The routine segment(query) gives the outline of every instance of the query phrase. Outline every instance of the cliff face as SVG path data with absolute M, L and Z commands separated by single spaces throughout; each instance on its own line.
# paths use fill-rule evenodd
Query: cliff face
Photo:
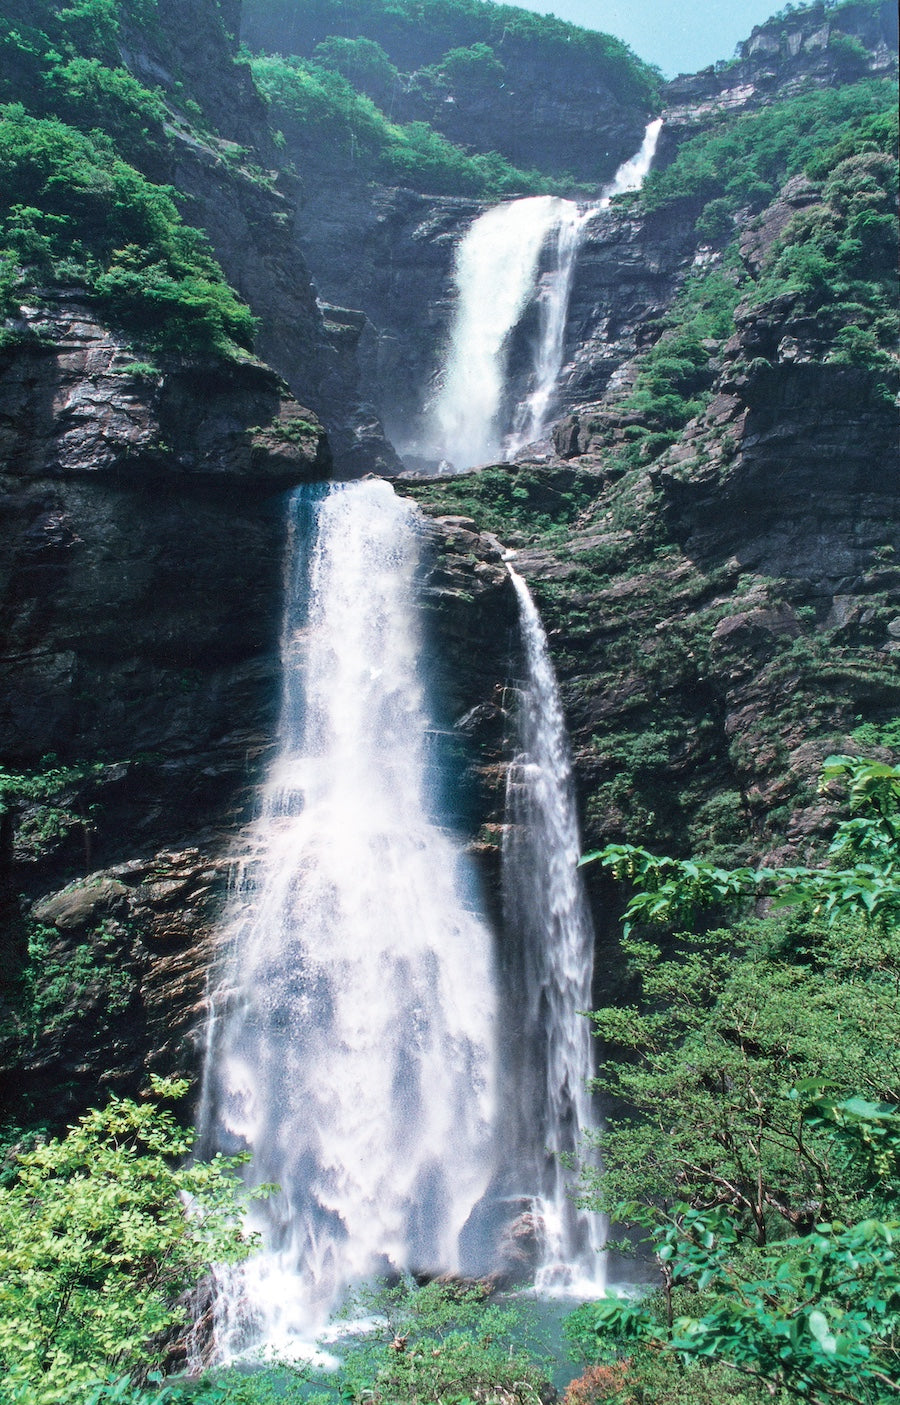
M 206 229 L 228 276 L 261 319 L 258 360 L 162 357 L 155 367 L 74 292 L 30 304 L 0 356 L 0 491 L 9 527 L 0 552 L 0 742 L 7 812 L 0 820 L 0 899 L 6 919 L 0 1057 L 14 1119 L 56 1118 L 97 1098 L 96 1087 L 136 1088 L 147 1068 L 196 1074 L 203 992 L 233 851 L 274 743 L 285 493 L 310 478 L 400 467 L 379 426 L 383 417 L 398 440 L 413 441 L 450 320 L 452 252 L 480 202 L 337 180 L 322 152 L 299 178 L 267 166 L 278 158 L 245 67 L 232 61 L 236 12 L 164 2 L 157 34 L 124 32 L 121 48 L 130 68 L 168 93 L 170 141 L 153 176 L 177 185 L 185 216 Z M 515 600 L 495 536 L 513 548 L 543 612 L 570 722 L 586 845 L 618 839 L 736 859 L 814 856 L 833 819 L 813 790 L 819 762 L 828 751 L 853 747 L 858 722 L 883 723 L 900 705 L 895 663 L 900 631 L 894 414 L 873 366 L 834 356 L 839 321 L 789 296 L 741 303 L 729 332 L 704 341 L 704 405 L 646 463 L 621 456 L 646 429 L 639 412 L 621 406 L 692 270 L 752 282 L 791 219 L 817 199 L 800 181 L 754 219 L 745 209 L 733 217 L 740 268 L 695 229 L 702 200 L 651 213 L 634 201 L 593 214 L 574 277 L 553 454 L 454 480 L 406 486 L 434 519 L 423 596 L 441 723 L 459 782 L 453 819 L 480 858 L 487 902 L 495 904 L 515 678 L 521 670 Z M 781 28 L 774 82 L 762 81 L 765 42 L 741 57 L 750 106 L 800 81 L 834 82 L 836 47 L 803 22 Z M 673 143 L 708 122 L 733 75 L 718 71 L 671 87 Z M 617 969 L 608 896 L 591 870 L 606 973 Z M 177 117 L 179 82 L 208 115 L 205 129 Z M 871 66 L 880 64 L 882 38 L 869 36 Z M 511 355 L 524 357 L 529 328 L 521 328 Z
M 835 13 L 817 4 L 754 27 L 749 39 L 740 45 L 736 57 L 691 75 L 681 75 L 666 86 L 667 115 L 670 126 L 696 128 L 722 112 L 753 109 L 779 98 L 812 88 L 836 87 L 865 75 L 889 75 L 895 70 L 898 45 L 897 8 L 887 0 L 878 6 L 847 4 Z
M 6 528 L 0 560 L 2 638 L 0 710 L 4 764 L 9 772 L 45 778 L 6 799 L 2 888 L 12 924 L 8 938 L 6 1051 L 15 1066 L 27 1053 L 32 1032 L 18 1028 L 16 976 L 27 942 L 48 945 L 42 999 L 48 1023 L 24 1090 L 40 1107 L 58 1085 L 76 1102 L 99 1076 L 132 1084 L 163 1045 L 178 1062 L 178 1034 L 204 984 L 195 949 L 187 988 L 177 983 L 184 956 L 204 934 L 210 896 L 230 829 L 245 812 L 273 731 L 282 576 L 284 495 L 295 482 L 328 474 L 330 458 L 322 427 L 261 362 L 172 361 L 156 372 L 136 361 L 133 349 L 74 299 L 29 315 L 30 339 L 0 352 L 0 487 Z M 69 879 L 77 886 L 21 923 L 16 898 L 44 896 Z
M 295 176 L 276 168 L 283 163 L 271 137 L 266 106 L 254 87 L 249 66 L 237 59 L 240 3 L 218 8 L 197 0 L 188 5 L 160 0 L 153 24 L 123 30 L 120 56 L 141 81 L 162 90 L 171 104 L 171 121 L 166 125 L 169 144 L 151 175 L 174 186 L 186 220 L 203 228 L 228 279 L 259 318 L 256 350 L 286 381 L 294 393 L 317 411 L 328 429 L 338 474 L 394 470 L 398 463 L 370 404 L 360 389 L 356 335 L 346 334 L 353 321 L 325 321 L 301 246 L 303 187 Z M 184 117 L 184 94 L 203 111 L 201 121 Z
M 250 2 L 243 5 L 242 35 L 251 50 L 322 58 L 316 47 L 335 37 L 378 44 L 393 71 L 362 83 L 395 122 L 425 121 L 454 142 L 477 152 L 497 151 L 517 166 L 602 183 L 636 149 L 655 100 L 653 75 L 618 41 L 545 16 L 539 20 L 530 14 L 434 8 L 426 14 L 412 6 L 359 6 L 351 13 L 335 3 Z

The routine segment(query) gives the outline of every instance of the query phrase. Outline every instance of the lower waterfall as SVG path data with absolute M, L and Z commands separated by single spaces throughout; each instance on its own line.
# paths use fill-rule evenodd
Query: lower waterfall
M 393 1269 L 452 1271 L 459 1267 L 459 1235 L 494 1173 L 497 1007 L 490 933 L 471 905 L 464 854 L 437 821 L 415 598 L 422 532 L 417 511 L 380 480 L 299 491 L 293 503 L 291 566 L 282 644 L 284 678 L 279 747 L 233 894 L 227 936 L 230 950 L 215 991 L 200 1131 L 204 1151 L 249 1149 L 252 1183 L 276 1182 L 281 1191 L 253 1209 L 249 1226 L 262 1234 L 263 1250 L 218 1286 L 215 1353 L 225 1360 L 256 1344 L 285 1352 L 314 1337 L 350 1283 Z
M 506 829 L 503 854 L 504 922 L 514 967 L 507 974 L 507 996 L 517 1012 L 516 1043 L 525 1056 L 513 1084 L 516 1096 L 505 1102 L 503 1143 L 520 1147 L 523 1164 L 516 1169 L 535 1189 L 535 1210 L 543 1227 L 541 1260 L 536 1279 L 537 1287 L 601 1285 L 605 1263 L 600 1251 L 604 1237 L 600 1217 L 577 1208 L 569 1193 L 572 1178 L 561 1158 L 581 1152 L 584 1135 L 595 1128 L 587 1082 L 592 1073 L 590 1025 L 583 1012 L 591 1007 L 594 931 L 577 863 L 580 849 L 569 748 L 556 679 L 540 617 L 525 581 L 510 567 L 510 574 L 518 597 L 526 674 L 518 705 L 517 753 L 508 773 Z

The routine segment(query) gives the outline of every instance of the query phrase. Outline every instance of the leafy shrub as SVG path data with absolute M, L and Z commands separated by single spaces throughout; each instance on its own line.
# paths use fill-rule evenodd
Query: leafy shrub
M 159 92 L 144 85 L 122 66 L 118 43 L 123 18 L 133 18 L 145 24 L 155 7 L 155 0 L 120 0 L 116 3 L 90 0 L 68 8 L 55 6 L 48 0 L 9 0 L 0 19 L 0 101 L 17 101 L 26 96 L 32 116 L 57 117 L 86 131 L 98 128 L 114 138 L 132 160 L 153 157 L 168 141 L 163 127 L 167 108 Z
M 898 239 L 896 216 L 897 159 L 889 153 L 864 151 L 844 158 L 834 166 L 822 189 L 822 202 L 798 211 L 774 245 L 759 279 L 748 300 L 753 306 L 787 293 L 794 295 L 800 309 L 829 317 L 834 326 L 834 346 L 827 359 L 838 363 L 864 366 L 880 374 L 884 395 L 889 399 L 897 388 L 897 366 L 891 354 L 897 337 L 896 274 Z
M 333 1401 L 365 1400 L 377 1405 L 462 1405 L 465 1401 L 502 1400 L 510 1405 L 540 1405 L 546 1379 L 545 1370 L 522 1342 L 523 1310 L 486 1301 L 487 1291 L 483 1285 L 430 1283 L 420 1288 L 406 1279 L 394 1285 L 360 1289 L 347 1303 L 344 1314 L 355 1321 L 366 1320 L 374 1324 L 368 1332 L 355 1337 L 347 1348 L 339 1380 L 324 1382 L 328 1389 L 315 1399 L 318 1405 Z
M 128 327 L 158 347 L 178 351 L 227 350 L 230 343 L 251 346 L 255 320 L 227 284 L 203 234 L 182 222 L 169 188 L 154 185 L 116 155 L 109 141 L 98 133 L 88 136 L 57 120 L 31 117 L 19 103 L 0 108 L 0 257 L 22 267 L 21 283 L 29 280 L 83 286 L 93 298 L 110 309 Z
M 545 192 L 553 185 L 537 173 L 518 170 L 497 153 L 468 155 L 421 120 L 400 125 L 389 121 L 371 99 L 358 92 L 341 73 L 300 59 L 263 55 L 252 59 L 253 80 L 271 107 L 275 121 L 302 150 L 320 155 L 327 150 L 329 163 L 346 163 L 360 168 L 373 178 L 394 181 L 433 193 L 491 196 Z
M 666 169 L 651 171 L 642 188 L 642 201 L 648 210 L 662 209 L 678 201 L 689 200 L 705 206 L 714 200 L 727 202 L 717 208 L 717 215 L 744 207 L 761 211 L 785 180 L 821 159 L 824 151 L 839 141 L 873 140 L 873 134 L 891 123 L 896 106 L 896 85 L 890 81 L 871 79 L 840 88 L 806 93 L 747 115 L 723 117 L 708 130 L 681 144 L 674 161 Z M 865 121 L 874 118 L 876 125 L 865 128 Z
M 484 43 L 477 43 L 469 47 L 450 49 L 434 69 L 435 75 L 450 86 L 466 90 L 490 89 L 503 79 L 505 69 L 492 48 Z
M 388 92 L 400 77 L 399 71 L 391 61 L 381 45 L 372 40 L 364 38 L 350 39 L 335 35 L 317 45 L 312 56 L 314 64 L 318 67 L 333 70 L 343 76 L 358 90 L 376 99 Z
M 183 1165 L 194 1137 L 178 1128 L 170 1111 L 158 1104 L 113 1098 L 104 1110 L 88 1112 L 67 1134 L 19 1155 L 14 1181 L 0 1188 L 0 1366 L 2 1405 L 61 1405 L 66 1402 L 129 1400 L 128 1383 L 143 1378 L 167 1353 L 166 1335 L 184 1328 L 188 1314 L 182 1296 L 214 1262 L 233 1262 L 245 1256 L 249 1246 L 237 1225 L 237 1158 Z M 155 1081 L 157 1099 L 184 1094 L 187 1084 Z M 99 1384 L 111 1372 L 120 1378 L 121 1388 Z
M 636 440 L 630 457 L 639 464 L 655 457 L 673 442 L 679 430 L 704 409 L 713 380 L 709 342 L 721 343 L 733 331 L 733 314 L 740 295 L 733 251 L 720 267 L 695 273 L 688 280 L 666 317 L 666 329 L 660 339 L 638 360 L 638 372 L 631 390 L 621 402 L 621 408 L 641 414 L 643 433 Z
M 244 28 L 255 48 L 276 50 L 288 35 L 293 53 L 309 56 L 323 36 L 353 34 L 381 42 L 393 62 L 406 72 L 430 64 L 439 64 L 448 50 L 488 45 L 502 62 L 507 52 L 517 52 L 552 71 L 563 66 L 568 77 L 606 83 L 621 101 L 654 108 L 659 96 L 661 75 L 640 60 L 620 39 L 506 4 L 486 4 L 479 0 L 352 0 L 305 0 L 301 7 L 295 0 L 244 0 Z

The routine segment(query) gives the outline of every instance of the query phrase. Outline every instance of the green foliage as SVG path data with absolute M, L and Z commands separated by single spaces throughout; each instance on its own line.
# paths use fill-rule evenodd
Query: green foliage
M 352 1320 L 373 1320 L 375 1327 L 349 1344 L 339 1377 L 322 1395 L 314 1397 L 316 1403 L 365 1401 L 380 1405 L 473 1405 L 477 1401 L 502 1400 L 512 1405 L 539 1405 L 547 1375 L 523 1343 L 523 1312 L 486 1301 L 486 1289 L 481 1285 L 430 1283 L 420 1289 L 407 1279 L 394 1285 L 360 1289 L 347 1303 L 343 1315 Z
M 495 152 L 470 156 L 424 122 L 392 123 L 368 96 L 362 95 L 339 71 L 300 59 L 263 55 L 251 60 L 256 86 L 270 104 L 275 122 L 303 149 L 328 152 L 329 160 L 359 167 L 366 175 L 439 194 L 466 194 L 489 197 L 544 192 L 553 185 L 537 173 L 518 170 Z
M 857 1215 L 850 1219 L 819 1222 L 808 1236 L 785 1240 L 749 1265 L 740 1258 L 738 1229 L 730 1211 L 678 1206 L 675 1221 L 654 1231 L 656 1250 L 671 1285 L 687 1284 L 700 1297 L 699 1308 L 668 1323 L 646 1302 L 608 1298 L 588 1309 L 600 1338 L 669 1352 L 685 1361 L 721 1361 L 768 1386 L 817 1405 L 844 1400 L 863 1405 L 884 1405 L 893 1392 L 900 1358 L 900 1270 L 895 1246 L 900 1228 L 900 1114 L 895 1106 L 819 1097 L 803 1110 L 802 1125 L 825 1127 L 832 1141 L 848 1144 L 862 1185 Z
M 681 429 L 704 409 L 714 377 L 709 343 L 722 343 L 733 332 L 733 314 L 741 293 L 734 249 L 719 267 L 691 274 L 666 316 L 666 327 L 660 339 L 638 360 L 638 372 L 631 391 L 621 402 L 620 409 L 640 415 L 642 421 L 622 459 L 630 464 L 640 464 L 654 458 L 676 438 Z
M 883 723 L 864 723 L 852 732 L 853 740 L 859 745 L 868 749 L 874 747 L 882 747 L 896 751 L 900 751 L 900 717 L 895 717 Z
M 325 35 L 363 36 L 379 42 L 403 71 L 441 62 L 448 50 L 488 46 L 502 62 L 506 53 L 522 54 L 530 63 L 539 62 L 551 71 L 563 65 L 568 76 L 607 83 L 621 101 L 643 104 L 648 111 L 658 101 L 660 82 L 658 73 L 640 61 L 626 45 L 612 36 L 566 23 L 549 14 L 541 15 L 509 5 L 484 3 L 480 0 L 303 0 L 250 0 L 244 5 L 245 26 L 251 34 L 263 35 L 262 48 L 280 47 L 275 35 L 289 35 L 294 52 L 308 56 Z
M 55 754 L 49 754 L 42 758 L 39 769 L 31 772 L 16 772 L 0 766 L 0 815 L 26 804 L 35 804 L 43 806 L 86 781 L 100 779 L 106 768 L 106 763 L 96 762 L 67 765 L 60 764 Z
M 136 992 L 136 978 L 123 959 L 123 945 L 129 934 L 120 924 L 105 918 L 94 931 L 71 943 L 65 941 L 56 929 L 34 921 L 27 923 L 27 955 L 0 1028 L 4 1034 L 11 1034 L 20 1046 L 38 1048 L 53 1035 L 72 1033 L 72 1025 L 89 1018 L 92 1038 L 103 1037 L 131 1004 Z
M 506 70 L 490 46 L 484 43 L 477 43 L 471 46 L 452 49 L 445 53 L 440 63 L 433 70 L 435 76 L 452 88 L 467 90 L 489 89 L 503 79 Z
M 821 202 L 798 212 L 775 243 L 759 281 L 748 300 L 754 306 L 789 292 L 799 311 L 815 312 L 824 328 L 837 325 L 832 348 L 825 358 L 833 363 L 862 366 L 880 375 L 884 396 L 891 400 L 898 386 L 895 350 L 898 327 L 896 300 L 896 266 L 898 247 L 896 212 L 897 156 L 887 151 L 862 151 L 844 158 L 833 167 L 823 185 Z
M 174 1381 L 169 1383 L 165 1397 L 166 1405 L 181 1405 L 188 1402 L 192 1405 L 298 1405 L 311 1399 L 308 1384 L 309 1371 L 305 1368 L 286 1363 L 279 1363 L 269 1367 L 252 1366 L 248 1368 L 235 1367 L 210 1371 L 196 1381 Z
M 67 1402 L 130 1400 L 128 1382 L 141 1379 L 166 1355 L 168 1335 L 184 1329 L 188 1312 L 181 1297 L 213 1263 L 238 1261 L 249 1248 L 237 1224 L 236 1207 L 239 1183 L 233 1173 L 240 1158 L 183 1164 L 194 1140 L 156 1100 L 142 1104 L 114 1097 L 103 1111 L 90 1111 L 63 1137 L 38 1146 L 18 1157 L 16 1180 L 0 1189 L 0 1399 L 7 1405 L 62 1405 Z M 156 1099 L 183 1095 L 187 1084 L 158 1080 L 153 1089 Z M 110 1372 L 119 1378 L 120 1386 L 99 1384 Z
M 320 68 L 331 69 L 340 74 L 356 89 L 376 99 L 388 93 L 400 77 L 399 71 L 391 61 L 381 45 L 372 40 L 364 38 L 350 39 L 339 36 L 332 36 L 316 46 L 312 56 L 314 64 Z
M 672 165 L 650 173 L 642 189 L 642 202 L 648 210 L 662 209 L 678 201 L 689 200 L 708 207 L 708 201 L 726 201 L 716 209 L 719 215 L 746 207 L 756 212 L 769 203 L 786 179 L 824 160 L 824 153 L 840 141 L 872 140 L 873 129 L 863 126 L 872 117 L 879 125 L 892 120 L 896 105 L 896 85 L 886 80 L 869 79 L 841 88 L 805 93 L 743 116 L 725 116 L 706 131 L 681 144 Z
M 155 0 L 127 4 L 127 0 L 87 0 L 65 9 L 44 0 L 10 0 L 0 21 L 0 101 L 27 101 L 32 116 L 59 118 L 85 131 L 99 128 L 120 143 L 132 158 L 156 155 L 168 140 L 163 129 L 167 110 L 159 90 L 148 89 L 120 64 L 119 39 L 123 21 L 132 18 L 146 24 L 155 8 Z
M 510 545 L 523 544 L 538 535 L 544 540 L 565 540 L 570 525 L 597 493 L 596 479 L 569 469 L 553 470 L 510 464 L 489 467 L 476 473 L 444 478 L 419 485 L 409 480 L 400 482 L 397 487 L 429 511 L 450 515 L 470 516 L 477 520 L 479 529 L 497 533 Z
M 20 104 L 0 109 L 0 256 L 21 267 L 20 284 L 36 281 L 79 286 L 149 344 L 171 351 L 226 351 L 231 343 L 250 346 L 255 321 L 227 284 L 203 234 L 181 222 L 170 188 L 154 185 L 116 155 L 110 143 L 98 133 L 88 136 L 57 120 L 31 117 Z
M 598 859 L 620 879 L 627 878 L 639 886 L 626 909 L 626 922 L 644 921 L 667 923 L 692 920 L 697 910 L 770 897 L 775 907 L 807 903 L 830 918 L 857 915 L 886 924 L 900 918 L 900 767 L 860 758 L 831 756 L 823 766 L 823 790 L 835 782 L 846 784 L 852 819 L 840 822 L 829 850 L 830 859 L 843 866 L 818 869 L 795 867 L 724 870 L 697 858 L 685 861 L 656 857 L 632 845 L 611 845 L 582 859 L 583 864 Z
M 598 855 L 619 877 L 629 875 L 638 888 L 626 911 L 627 924 L 672 924 L 773 891 L 775 912 L 724 931 L 677 936 L 677 956 L 667 958 L 661 946 L 626 933 L 623 945 L 639 990 L 635 1006 L 600 1009 L 592 1018 L 607 1050 L 599 1086 L 630 1114 L 614 1116 L 600 1138 L 604 1173 L 588 1184 L 588 1202 L 649 1235 L 662 1275 L 662 1294 L 626 1301 L 612 1297 L 583 1309 L 571 1329 L 584 1352 L 591 1333 L 631 1357 L 625 1379 L 638 1401 L 651 1378 L 660 1382 L 660 1362 L 685 1363 L 687 1393 L 672 1400 L 709 1398 L 709 1363 L 718 1363 L 790 1398 L 883 1405 L 885 1384 L 896 1377 L 900 1295 L 896 1242 L 900 1185 L 900 983 L 900 769 L 862 758 L 832 757 L 823 766 L 822 786 L 842 785 L 850 815 L 837 825 L 826 869 L 722 870 L 700 860 L 657 859 L 631 846 L 610 846 Z M 653 1400 L 670 1398 L 664 1379 Z

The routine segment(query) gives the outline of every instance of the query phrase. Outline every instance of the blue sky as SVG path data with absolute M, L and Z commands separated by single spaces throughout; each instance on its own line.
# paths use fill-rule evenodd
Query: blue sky
M 748 36 L 752 28 L 783 7 L 783 0 L 507 0 L 512 4 L 541 13 L 549 13 L 583 26 L 612 33 L 625 41 L 645 61 L 656 64 L 668 78 L 679 72 L 692 72 L 718 60 L 731 58 L 738 42 Z

